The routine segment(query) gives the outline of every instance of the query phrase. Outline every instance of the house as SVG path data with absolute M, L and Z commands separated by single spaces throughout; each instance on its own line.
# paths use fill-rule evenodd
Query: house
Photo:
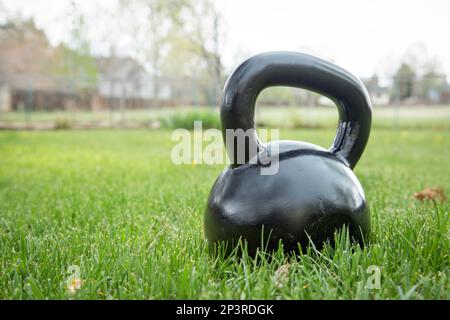
M 384 106 L 389 104 L 390 102 L 390 91 L 388 87 L 380 85 L 378 77 L 375 75 L 371 77 L 371 78 L 363 80 L 363 84 L 364 84 L 368 92 L 373 106 Z
M 389 88 L 385 87 L 375 87 L 377 88 L 372 88 L 368 90 L 372 105 L 377 106 L 385 106 L 389 104 L 390 102 L 390 93 Z
M 0 112 L 12 111 L 11 110 L 11 99 L 9 86 L 5 83 L 2 83 L 0 80 Z
M 445 85 L 442 89 L 440 93 L 440 103 L 445 104 L 450 104 L 450 84 L 445 84 Z
M 0 111 L 6 111 L 26 109 L 33 110 L 103 109 L 116 107 L 139 108 L 155 105 L 167 104 L 172 95 L 170 83 L 159 78 L 153 78 L 140 63 L 129 57 L 116 57 L 94 58 L 88 54 L 79 53 L 63 45 L 53 47 L 49 42 L 44 32 L 36 27 L 32 21 L 18 24 L 6 24 L 0 26 Z M 154 79 L 159 79 L 155 85 Z
M 87 105 L 86 96 L 81 97 L 68 86 L 67 82 L 54 74 L 55 54 L 55 48 L 51 46 L 44 32 L 36 28 L 32 20 L 19 24 L 6 24 L 0 26 L 0 110 L 6 111 L 17 110 L 24 108 L 31 110 L 51 110 L 76 105 Z
M 139 62 L 129 57 L 107 57 L 105 58 L 99 58 L 95 59 L 98 73 L 97 92 L 100 98 L 106 100 L 114 105 L 126 104 L 127 106 L 136 108 L 148 106 L 156 102 L 160 103 L 171 99 L 171 88 L 169 84 L 158 79 L 158 82 L 155 86 L 154 79 Z

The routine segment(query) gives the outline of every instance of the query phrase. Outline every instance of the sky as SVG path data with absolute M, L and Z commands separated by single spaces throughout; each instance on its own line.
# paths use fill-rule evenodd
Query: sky
M 228 69 L 232 68 L 242 59 L 261 52 L 282 50 L 307 52 L 332 61 L 361 77 L 370 77 L 374 72 L 382 77 L 391 74 L 402 58 L 407 50 L 415 50 L 422 59 L 435 58 L 440 62 L 444 71 L 450 77 L 450 1 L 438 0 L 380 0 L 376 1 L 348 0 L 307 0 L 216 0 L 216 4 L 220 11 L 223 19 L 223 39 L 222 48 L 224 65 Z M 44 29 L 54 44 L 67 39 L 67 31 L 64 26 L 70 12 L 69 1 L 53 0 L 0 0 L 8 11 L 21 11 L 25 16 L 30 15 L 34 16 L 38 26 Z M 95 49 L 96 30 L 100 30 L 108 20 L 102 19 L 103 10 L 108 7 L 111 1 L 105 0 L 78 0 L 90 20 L 98 21 L 98 28 L 92 29 L 90 35 L 94 42 Z M 125 53 L 126 47 L 134 39 L 128 39 L 121 44 Z

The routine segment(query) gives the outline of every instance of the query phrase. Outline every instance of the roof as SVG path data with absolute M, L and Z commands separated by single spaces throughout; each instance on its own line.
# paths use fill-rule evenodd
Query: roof
M 6 83 L 12 88 L 24 90 L 31 87 L 37 90 L 51 90 L 58 86 L 56 81 L 47 76 L 50 68 L 53 54 L 53 49 L 43 31 L 36 28 L 33 22 L 26 22 L 19 25 L 11 24 L 0 25 L 0 74 L 2 82 Z
M 147 75 L 147 72 L 141 63 L 130 57 L 101 57 L 95 59 L 96 66 L 100 75 L 111 77 L 122 78 L 138 77 L 143 75 Z

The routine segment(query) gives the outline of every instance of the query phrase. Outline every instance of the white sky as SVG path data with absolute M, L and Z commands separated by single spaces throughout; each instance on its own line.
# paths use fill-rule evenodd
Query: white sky
M 338 1 L 326 0 L 309 0 L 305 1 L 285 0 L 216 0 L 225 21 L 225 39 L 222 50 L 226 67 L 231 68 L 243 58 L 263 51 L 278 50 L 287 50 L 309 52 L 331 60 L 359 76 L 366 77 L 375 72 L 383 76 L 394 68 L 408 47 L 420 43 L 426 46 L 426 52 L 420 53 L 425 57 L 437 57 L 442 64 L 445 72 L 450 76 L 450 1 L 442 0 L 384 0 L 372 1 L 342 0 Z M 38 25 L 46 30 L 53 43 L 57 43 L 67 36 L 67 31 L 62 28 L 70 12 L 68 1 L 54 0 L 1 0 L 8 10 L 21 10 L 27 15 L 34 15 Z M 95 3 L 108 7 L 108 0 L 78 0 L 91 19 L 97 19 L 103 13 Z M 92 35 L 95 39 L 95 29 Z

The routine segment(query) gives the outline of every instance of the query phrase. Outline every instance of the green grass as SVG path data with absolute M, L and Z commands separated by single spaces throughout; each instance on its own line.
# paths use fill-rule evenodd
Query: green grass
M 174 166 L 170 160 L 170 152 L 174 142 L 170 141 L 170 131 L 161 130 L 121 131 L 86 131 L 0 132 L 0 299 L 65 299 L 69 298 L 98 299 L 173 299 L 218 298 L 257 299 L 449 299 L 449 203 L 421 202 L 413 199 L 413 193 L 426 187 L 438 185 L 449 191 L 450 132 L 440 130 L 378 130 L 373 131 L 368 147 L 356 170 L 370 203 L 372 218 L 372 240 L 367 248 L 352 247 L 344 233 L 340 235 L 335 248 L 326 247 L 321 253 L 312 249 L 297 257 L 277 252 L 270 259 L 262 253 L 253 260 L 245 256 L 241 259 L 213 257 L 208 252 L 203 233 L 203 211 L 208 193 L 223 166 L 193 165 Z M 283 130 L 280 138 L 303 140 L 327 146 L 332 142 L 334 130 Z M 66 289 L 67 269 L 72 265 L 79 266 L 82 285 L 74 296 Z M 371 264 L 381 268 L 381 288 L 371 290 L 364 287 L 371 274 L 366 272 Z M 288 263 L 289 273 L 277 278 L 275 270 Z

